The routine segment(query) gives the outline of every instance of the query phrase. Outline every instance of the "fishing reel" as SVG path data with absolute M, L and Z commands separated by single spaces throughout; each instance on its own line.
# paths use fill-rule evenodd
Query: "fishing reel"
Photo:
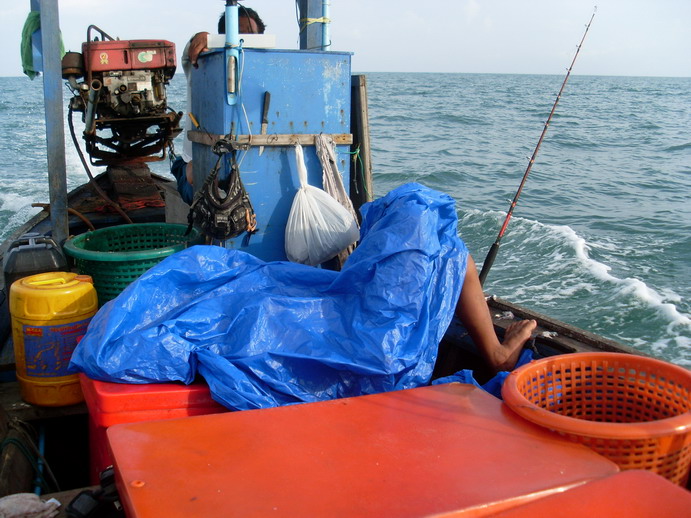
M 82 44 L 82 53 L 70 52 L 65 55 L 62 64 L 62 75 L 68 82 L 74 96 L 70 101 L 70 110 L 82 112 L 85 127 L 83 136 L 86 144 L 86 149 L 94 165 L 107 165 L 121 163 L 125 161 L 154 161 L 164 159 L 167 146 L 180 132 L 179 122 L 182 115 L 169 108 L 167 104 L 166 88 L 176 69 L 175 44 L 164 40 L 116 40 L 97 27 L 92 25 L 87 29 L 87 41 Z M 97 31 L 101 35 L 92 39 L 92 30 Z

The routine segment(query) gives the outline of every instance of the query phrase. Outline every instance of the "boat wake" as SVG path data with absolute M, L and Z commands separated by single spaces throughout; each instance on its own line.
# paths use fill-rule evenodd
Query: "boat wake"
M 563 236 L 565 241 L 571 245 L 578 259 L 585 269 L 591 273 L 595 278 L 611 283 L 616 286 L 619 294 L 625 297 L 635 297 L 657 311 L 669 321 L 671 326 L 684 326 L 691 329 L 691 318 L 678 310 L 674 302 L 681 302 L 681 297 L 669 289 L 664 297 L 641 280 L 634 277 L 619 278 L 610 273 L 612 268 L 603 263 L 593 259 L 589 255 L 590 245 L 569 226 L 552 226 L 551 230 Z
M 13 213 L 23 208 L 27 203 L 25 197 L 15 193 L 11 192 L 9 188 L 3 185 L 0 189 L 0 211 L 6 211 L 10 213 Z
M 631 346 L 645 353 L 655 354 L 681 365 L 691 366 L 691 316 L 685 311 L 683 298 L 670 286 L 652 287 L 643 276 L 629 274 L 616 253 L 628 254 L 610 242 L 585 239 L 569 226 L 545 224 L 534 220 L 515 217 L 504 238 L 498 258 L 487 280 L 486 291 Z M 461 216 L 460 230 L 471 251 L 478 249 L 473 243 L 481 234 L 483 239 L 504 220 L 505 212 L 471 210 Z M 474 254 L 477 262 L 482 263 L 483 254 Z M 488 245 L 483 243 L 480 248 L 487 251 Z
M 0 194 L 0 214 L 4 223 L 0 228 L 0 240 L 6 239 L 14 230 L 25 222 L 31 217 L 41 210 L 31 206 L 32 201 L 20 194 L 11 192 L 3 188 Z

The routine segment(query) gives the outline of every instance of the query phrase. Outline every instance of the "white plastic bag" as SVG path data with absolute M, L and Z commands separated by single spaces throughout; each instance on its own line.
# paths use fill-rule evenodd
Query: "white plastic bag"
M 295 150 L 300 187 L 295 196 L 288 219 L 285 234 L 285 248 L 288 259 L 294 262 L 315 266 L 334 257 L 340 252 L 359 239 L 359 231 L 354 217 L 331 196 L 324 191 L 307 183 L 307 174 L 301 145 L 297 143 Z

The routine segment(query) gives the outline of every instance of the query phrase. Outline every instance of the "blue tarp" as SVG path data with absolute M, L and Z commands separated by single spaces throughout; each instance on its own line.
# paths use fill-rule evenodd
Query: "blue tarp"
M 164 259 L 97 312 L 73 356 L 70 367 L 98 380 L 137 383 L 179 381 L 190 383 L 200 373 L 209 384 L 214 399 L 231 409 L 252 409 L 404 389 L 428 384 L 435 363 L 438 345 L 449 324 L 463 284 L 468 251 L 457 235 L 457 217 L 453 198 L 418 184 L 407 184 L 362 207 L 361 242 L 339 273 L 289 262 L 265 262 L 243 252 L 211 246 L 195 246 Z
M 510 373 L 507 371 L 501 371 L 482 385 L 475 379 L 473 370 L 465 369 L 446 377 L 434 379 L 432 385 L 456 382 L 459 383 L 470 384 L 482 389 L 500 399 L 502 399 L 501 389 L 505 380 Z M 533 361 L 533 351 L 530 349 L 523 349 L 514 369 Z

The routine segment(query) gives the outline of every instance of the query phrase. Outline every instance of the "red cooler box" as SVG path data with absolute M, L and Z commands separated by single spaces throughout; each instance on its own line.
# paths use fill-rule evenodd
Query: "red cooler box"
M 99 482 L 99 473 L 113 463 L 107 444 L 106 429 L 115 424 L 167 419 L 224 412 L 229 411 L 211 398 L 209 387 L 205 382 L 200 381 L 187 385 L 180 383 L 150 384 L 129 384 L 111 383 L 94 380 L 80 373 L 81 386 L 89 411 L 90 475 L 93 485 Z
M 576 444 L 518 417 L 494 397 L 471 385 L 452 383 L 357 397 L 206 416 L 116 425 L 107 430 L 120 499 L 128 518 L 207 518 L 211 516 L 370 517 L 441 516 L 462 511 L 461 517 L 488 515 L 616 473 L 617 465 L 582 445 Z
M 577 487 L 518 506 L 492 516 L 504 518 L 535 518 L 539 517 L 564 518 L 599 517 L 616 518 L 688 518 L 691 514 L 691 493 L 660 476 L 648 471 L 630 470 L 589 482 Z

